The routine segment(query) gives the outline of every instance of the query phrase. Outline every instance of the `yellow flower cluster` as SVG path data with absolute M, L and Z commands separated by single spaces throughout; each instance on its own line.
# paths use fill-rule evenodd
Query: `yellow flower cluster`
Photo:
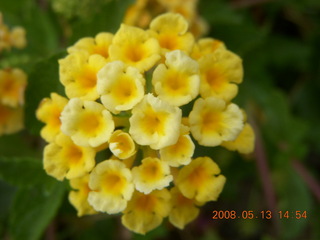
M 189 25 L 189 30 L 195 37 L 199 37 L 205 34 L 208 30 L 208 26 L 206 22 L 199 16 L 197 10 L 198 0 L 136 0 L 135 3 L 130 6 L 126 12 L 124 19 L 124 23 L 130 25 L 136 26 L 142 28 L 147 28 L 152 20 L 159 15 L 168 12 L 181 14 L 187 21 Z
M 14 27 L 11 31 L 8 27 L 3 21 L 2 13 L 0 11 L 0 54 L 2 50 L 10 50 L 12 46 L 13 47 L 18 48 L 20 49 L 25 47 L 26 45 L 25 31 L 24 28 L 20 27 Z
M 0 136 L 4 134 L 11 134 L 17 132 L 23 128 L 23 116 L 24 94 L 27 83 L 27 76 L 21 69 L 15 68 L 7 68 L 5 69 L 0 69 Z M 0 52 L 5 49 L 9 50 L 13 47 L 21 48 L 25 46 L 26 43 L 25 38 L 25 32 L 23 28 L 19 27 L 15 27 L 10 31 L 7 26 L 3 22 L 2 15 L 0 11 Z
M 220 145 L 230 149 L 245 153 L 252 152 L 254 136 L 252 129 L 246 121 L 243 111 L 230 100 L 236 95 L 243 76 L 241 59 L 227 49 L 221 41 L 209 38 L 196 41 L 188 29 L 188 23 L 180 14 L 168 13 L 159 16 L 153 20 L 147 30 L 123 24 L 115 34 L 107 33 L 100 33 L 94 38 L 83 38 L 67 49 L 69 54 L 59 61 L 60 69 L 60 80 L 65 88 L 66 97 L 53 93 L 41 102 L 36 114 L 39 120 L 45 123 L 40 135 L 49 143 L 44 150 L 44 167 L 47 173 L 59 180 L 68 179 L 73 189 L 68 198 L 77 210 L 79 216 L 101 212 L 112 214 L 122 213 L 122 224 L 132 231 L 143 234 L 159 226 L 165 217 L 175 226 L 181 229 L 198 216 L 200 206 L 209 201 L 216 201 L 224 186 L 226 179 L 221 173 L 219 167 L 209 156 L 194 156 L 196 144 L 213 147 Z M 103 151 L 104 161 L 95 160 L 96 153 Z M 192 109 L 189 113 L 183 112 L 181 106 L 189 105 Z

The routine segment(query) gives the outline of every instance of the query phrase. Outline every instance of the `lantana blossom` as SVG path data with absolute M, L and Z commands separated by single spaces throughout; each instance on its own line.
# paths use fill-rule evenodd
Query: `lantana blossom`
M 253 150 L 254 134 L 246 118 L 245 112 L 231 101 L 236 95 L 243 76 L 242 59 L 227 49 L 222 41 L 211 38 L 198 39 L 192 32 L 191 22 L 195 23 L 196 13 L 192 8 L 196 1 L 171 0 L 162 0 L 156 1 L 140 0 L 131 8 L 142 12 L 129 16 L 132 20 L 146 25 L 151 22 L 147 29 L 122 24 L 114 34 L 103 32 L 93 37 L 84 37 L 67 49 L 67 56 L 59 61 L 60 73 L 60 81 L 64 87 L 67 98 L 54 93 L 48 98 L 42 101 L 36 113 L 39 120 L 46 124 L 41 133 L 42 137 L 50 143 L 44 149 L 44 168 L 48 174 L 60 180 L 67 179 L 72 189 L 68 198 L 77 211 L 78 216 L 98 213 L 121 214 L 122 224 L 131 231 L 143 234 L 159 226 L 166 216 L 174 227 L 182 229 L 199 215 L 199 207 L 208 202 L 217 200 L 224 186 L 226 180 L 217 164 L 211 157 L 202 155 L 207 147 L 223 146 L 228 149 L 246 153 Z M 150 9 L 155 6 L 161 6 L 158 12 L 168 9 L 181 14 L 165 13 L 152 20 L 152 16 L 157 13 L 141 10 L 146 7 Z M 102 162 L 101 156 L 107 156 Z
M 141 145 L 150 145 L 151 148 L 155 149 L 159 149 L 173 144 L 177 142 L 179 135 L 180 130 L 181 114 L 181 110 L 177 107 L 171 105 L 166 102 L 159 99 L 151 94 L 146 94 L 141 102 L 136 105 L 132 110 L 132 115 L 129 120 L 130 120 L 130 127 L 129 132 L 134 140 Z
M 100 69 L 106 64 L 106 59 L 100 55 L 96 54 L 91 55 L 84 51 L 77 51 L 58 61 L 60 66 L 59 70 L 60 76 L 60 81 L 65 87 L 66 94 L 69 98 L 73 98 L 77 97 L 86 100 L 95 100 L 99 98 L 96 87 L 97 83 L 97 74 Z
M 52 176 L 61 181 L 65 178 L 70 179 L 80 177 L 84 175 L 92 170 L 95 164 L 95 155 L 96 153 L 94 149 L 90 147 L 82 147 L 75 145 L 71 139 L 67 136 L 61 133 L 55 138 L 55 141 L 50 143 L 44 148 L 44 152 L 43 161 L 44 168 L 48 175 Z
M 200 98 L 195 101 L 193 108 L 189 115 L 189 119 L 190 129 L 193 136 L 201 145 L 208 146 L 216 146 L 220 145 L 224 141 L 231 141 L 235 139 L 243 128 L 243 115 L 240 109 L 236 104 L 232 103 L 227 104 L 224 100 L 212 97 L 204 99 Z
M 174 144 L 163 148 L 159 150 L 161 160 L 167 163 L 172 167 L 178 167 L 181 165 L 186 165 L 190 163 L 193 155 L 194 154 L 195 146 L 189 134 L 189 127 L 185 126 L 186 125 L 181 125 L 180 130 L 180 135 L 177 142 Z
M 42 128 L 40 133 L 42 138 L 43 138 L 48 142 L 52 142 L 55 138 L 61 131 L 60 127 L 61 127 L 60 115 L 65 106 L 68 102 L 68 99 L 55 93 L 51 93 L 50 98 L 44 98 L 40 103 L 36 112 L 36 115 L 39 120 L 45 123 L 45 126 Z
M 15 108 L 9 107 L 0 103 L 0 136 L 4 134 L 11 134 L 16 132 L 22 129 L 24 125 L 23 122 L 23 111 L 22 107 Z
M 148 194 L 152 191 L 156 189 L 160 190 L 168 186 L 173 179 L 172 175 L 170 173 L 170 169 L 169 165 L 165 162 L 157 158 L 148 157 L 143 159 L 141 165 L 137 166 L 132 169 L 133 181 L 137 190 L 146 194 Z
M 25 47 L 27 42 L 26 39 L 26 32 L 24 28 L 19 26 L 15 26 L 11 29 L 4 23 L 2 14 L 0 11 L 0 34 L 1 32 L 0 39 L 0 52 L 3 50 L 10 50 L 12 46 L 13 47 L 20 49 L 24 48 Z
M 177 186 L 181 192 L 184 196 L 190 199 L 194 199 L 199 202 L 216 201 L 222 190 L 226 180 L 224 176 L 220 174 L 220 169 L 216 163 L 212 159 L 208 157 L 198 157 L 192 161 L 189 165 L 183 167 L 179 172 L 176 182 Z
M 109 140 L 109 148 L 112 153 L 117 157 L 121 159 L 126 159 L 133 156 L 136 152 L 136 148 L 135 144 L 133 140 L 129 134 L 121 130 L 117 130 L 112 133 L 112 134 Z
M 27 75 L 21 70 L 17 68 L 13 68 L 15 69 L 7 69 L 1 70 L 0 68 L 0 103 L 7 106 L 12 108 L 16 107 L 21 106 L 24 104 L 24 93 L 27 83 Z
M 255 143 L 255 137 L 254 132 L 252 127 L 249 123 L 245 123 L 243 128 L 235 140 L 222 142 L 221 146 L 225 147 L 226 148 L 231 151 L 238 151 L 239 153 L 246 154 L 253 152 Z
M 83 176 L 78 178 L 74 178 L 70 180 L 70 186 L 71 186 L 73 190 L 69 192 L 68 198 L 70 203 L 75 207 L 77 211 L 77 215 L 80 217 L 84 215 L 90 215 L 95 214 L 98 212 L 90 205 L 89 204 L 87 199 L 88 195 L 91 190 L 88 185 L 89 179 L 89 174 L 87 174 Z
M 125 63 L 138 69 L 142 72 L 146 71 L 153 67 L 160 58 L 159 51 L 159 45 L 157 40 L 153 38 L 145 31 L 139 28 L 126 25 L 122 24 L 119 30 L 115 34 L 111 45 L 109 48 L 109 55 L 111 60 L 115 61 L 120 59 Z
M 88 147 L 86 146 L 96 147 L 107 142 L 111 135 L 114 130 L 114 122 L 110 113 L 103 105 L 93 101 L 83 101 L 78 98 L 74 98 L 69 100 L 63 111 L 61 113 L 61 131 L 72 138 L 73 141 L 78 145 Z
M 67 49 L 67 50 L 69 54 L 78 52 L 79 51 L 84 51 L 88 53 L 90 55 L 96 54 L 100 55 L 106 59 L 108 60 L 109 56 L 109 46 L 111 45 L 113 37 L 113 34 L 105 32 L 103 32 L 96 35 L 95 38 L 89 37 L 83 38 L 78 41 L 72 46 Z
M 199 93 L 200 78 L 199 73 L 199 66 L 197 62 L 180 50 L 177 50 L 166 53 L 166 57 L 165 64 L 159 64 L 153 73 L 152 82 L 156 94 L 162 99 L 176 106 L 180 106 L 188 103 L 196 97 Z
M 222 49 L 220 50 L 225 50 L 227 49 L 224 43 L 224 42 L 221 41 L 217 39 L 209 38 L 201 38 L 196 42 L 194 46 L 191 54 L 192 58 L 199 60 L 200 59 L 208 54 L 214 53 L 217 50 Z
M 148 194 L 140 193 L 142 192 L 135 191 L 125 210 L 124 210 L 121 218 L 122 224 L 131 230 L 137 233 L 144 234 L 149 231 L 155 228 L 161 224 L 163 220 L 163 218 L 168 216 L 170 212 L 171 206 L 170 198 L 171 198 L 169 191 L 166 188 L 161 190 L 155 190 Z
M 188 22 L 184 19 L 182 15 L 176 14 L 166 13 L 154 19 L 150 24 L 150 31 L 149 29 L 150 35 L 158 39 L 162 51 L 162 55 L 169 51 L 172 51 L 178 49 L 189 53 L 192 49 L 194 43 L 194 39 L 193 35 L 189 32 L 187 32 L 188 28 Z
M 119 61 L 114 61 L 107 64 L 98 72 L 97 92 L 101 95 L 101 101 L 106 108 L 112 112 L 116 114 L 122 111 L 126 111 L 131 109 L 139 102 L 140 102 L 144 95 L 144 90 L 145 80 L 144 78 L 137 68 L 129 66 L 127 67 L 123 62 Z
M 127 205 L 127 201 L 131 199 L 134 189 L 132 181 L 131 171 L 127 168 L 126 168 L 125 164 L 117 160 L 106 160 L 96 165 L 96 166 L 90 174 L 89 187 L 93 191 L 89 192 L 88 201 L 91 206 L 96 210 L 102 212 L 106 212 L 110 214 L 118 213 L 124 210 Z
M 178 187 L 174 187 L 170 189 L 171 196 L 172 208 L 169 215 L 169 221 L 175 226 L 180 229 L 183 229 L 186 225 L 192 221 L 198 216 L 200 211 L 194 200 L 186 197 L 179 191 Z
M 200 93 L 203 98 L 214 96 L 222 99 L 226 101 L 229 101 L 235 97 L 238 92 L 238 88 L 237 84 L 241 83 L 243 79 L 243 74 L 242 61 L 237 55 L 233 53 L 228 50 L 223 49 L 219 49 L 210 54 L 203 56 L 199 61 L 200 68 L 201 74 Z

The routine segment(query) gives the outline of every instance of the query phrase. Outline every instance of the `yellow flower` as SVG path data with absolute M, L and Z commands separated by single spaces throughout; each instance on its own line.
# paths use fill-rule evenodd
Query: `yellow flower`
M 41 137 L 45 139 L 48 143 L 54 141 L 55 137 L 59 134 L 61 130 L 60 129 L 61 125 L 60 116 L 63 109 L 68 102 L 68 99 L 59 95 L 55 93 L 51 93 L 51 98 L 44 98 L 39 105 L 39 106 L 36 112 L 36 115 L 38 119 L 46 124 L 41 130 Z
M 148 158 L 143 159 L 141 165 L 132 169 L 133 181 L 137 190 L 146 194 L 148 194 L 152 191 L 156 189 L 160 190 L 168 186 L 173 179 L 172 175 L 170 173 L 170 168 L 168 164 L 164 162 L 157 158 L 146 157 Z
M 214 53 L 215 51 L 219 49 L 222 50 L 226 50 L 226 46 L 225 45 L 222 41 L 216 39 L 210 38 L 201 38 L 203 39 L 199 39 L 196 44 L 195 44 L 191 54 L 191 57 L 198 60 L 204 56 L 208 54 Z
M 180 171 L 176 180 L 176 184 L 179 189 L 184 196 L 190 199 L 194 199 L 199 202 L 216 201 L 221 192 L 225 183 L 226 179 L 223 175 L 220 174 L 220 170 L 218 166 L 211 158 L 207 157 L 198 157 L 192 161 L 189 165 L 183 167 Z
M 23 127 L 23 110 L 21 107 L 13 108 L 3 105 L 0 102 L 0 136 L 4 134 L 11 134 L 20 131 Z
M 77 211 L 78 218 L 84 215 L 89 215 L 98 213 L 93 209 L 93 207 L 89 205 L 88 200 L 87 200 L 89 192 L 91 191 L 88 185 L 89 178 L 89 174 L 87 174 L 82 177 L 78 178 L 71 179 L 70 181 L 70 185 L 74 190 L 70 192 L 68 198 L 69 198 L 69 202 L 74 206 Z
M 107 109 L 116 114 L 122 111 L 130 110 L 139 102 L 140 102 L 144 95 L 144 90 L 145 80 L 137 68 L 133 67 L 126 67 L 124 63 L 120 61 L 115 61 L 105 65 L 98 73 L 97 91 L 101 96 L 101 100 L 103 104 Z
M 24 28 L 20 27 L 15 27 L 11 30 L 10 37 L 10 44 L 15 47 L 19 49 L 21 49 L 25 47 L 27 42 L 26 41 L 26 36 L 25 38 L 26 33 Z
M 2 13 L 0 11 L 0 52 L 4 49 L 10 50 L 11 48 L 12 47 L 21 48 L 25 47 L 26 43 L 25 33 L 25 29 L 21 27 L 14 27 L 11 31 L 8 27 L 3 21 Z
M 220 49 L 213 52 L 215 53 L 204 55 L 199 61 L 201 75 L 200 92 L 201 96 L 204 98 L 212 96 L 224 99 L 225 101 L 229 101 L 237 95 L 238 89 L 237 84 L 241 83 L 243 79 L 243 75 L 242 60 L 235 54 L 227 50 Z
M 114 130 L 114 122 L 110 113 L 103 105 L 93 101 L 83 101 L 78 98 L 72 98 L 65 107 L 61 114 L 61 128 L 62 132 L 71 137 L 72 139 L 77 145 L 87 147 L 87 146 L 96 147 L 107 142 L 111 135 Z
M 77 97 L 81 98 L 85 100 L 96 100 L 99 96 L 96 89 L 97 81 L 97 74 L 100 69 L 106 64 L 105 58 L 97 54 L 91 55 L 84 51 L 78 51 L 69 55 L 63 59 L 59 59 L 60 73 L 60 81 L 65 87 L 66 94 L 69 98 L 73 98 Z
M 78 41 L 72 46 L 67 49 L 67 50 L 69 54 L 80 51 L 84 51 L 88 53 L 89 55 L 98 54 L 107 59 L 109 58 L 109 46 L 111 45 L 113 37 L 113 34 L 105 32 L 104 32 L 97 34 L 95 38 L 89 37 L 83 38 Z
M 169 166 L 174 167 L 178 167 L 181 165 L 186 165 L 190 163 L 194 152 L 195 146 L 189 135 L 189 128 L 183 125 L 181 125 L 180 130 L 180 135 L 178 140 L 176 144 L 160 149 L 160 157 L 162 161 L 166 162 Z
M 127 208 L 123 211 L 123 215 L 121 219 L 124 226 L 133 231 L 137 233 L 144 234 L 149 231 L 150 231 L 159 226 L 162 222 L 163 218 L 168 216 L 171 208 L 170 199 L 170 193 L 166 188 L 161 190 L 156 190 L 147 195 L 144 194 L 137 191 L 135 191 L 132 198 L 128 203 Z
M 135 3 L 130 6 L 129 7 L 126 12 L 123 21 L 126 24 L 139 27 L 142 28 L 147 28 L 153 17 L 152 15 L 157 13 L 154 12 L 159 12 L 163 10 L 161 6 L 160 7 L 157 1 L 143 0 L 136 0 Z
M 159 149 L 176 143 L 179 137 L 179 132 L 181 120 L 181 109 L 173 106 L 155 97 L 151 93 L 144 96 L 143 100 L 134 107 L 132 111 L 132 115 L 129 120 L 130 122 L 130 127 L 129 132 L 134 140 L 141 145 L 149 145 L 153 149 Z
M 92 170 L 95 164 L 95 149 L 88 147 L 82 147 L 75 145 L 71 139 L 67 136 L 61 133 L 56 137 L 55 142 L 50 143 L 45 147 L 44 152 L 44 156 L 43 160 L 44 168 L 48 175 L 52 176 L 61 181 L 65 178 L 69 179 L 81 177 Z
M 120 60 L 129 65 L 138 68 L 142 72 L 146 71 L 153 67 L 160 58 L 159 51 L 159 45 L 156 39 L 150 37 L 148 33 L 141 29 L 136 27 L 129 26 L 122 24 L 120 28 L 115 35 L 112 43 L 109 49 L 109 52 L 111 60 Z
M 118 213 L 124 210 L 127 205 L 127 201 L 131 199 L 134 189 L 132 178 L 130 170 L 126 168 L 125 164 L 117 160 L 106 160 L 99 163 L 93 170 L 90 175 L 89 186 L 92 191 L 89 193 L 88 200 L 90 204 L 95 210 L 112 214 Z
M 195 38 L 197 38 L 208 33 L 209 31 L 209 24 L 200 16 L 196 16 L 192 22 L 190 24 L 189 31 L 193 34 Z
M 235 151 L 235 150 L 243 154 L 248 154 L 254 151 L 255 135 L 253 130 L 250 124 L 249 123 L 245 123 L 243 129 L 235 140 L 222 142 L 221 146 L 225 147 L 226 148 L 231 151 Z
M 14 69 L 0 70 L 0 103 L 9 107 L 15 107 L 22 106 L 24 103 L 24 94 L 27 83 L 27 77 L 25 73 L 21 70 L 16 68 Z
M 235 139 L 239 134 L 243 127 L 243 115 L 241 111 L 237 105 L 232 103 L 226 104 L 226 102 L 221 99 L 211 97 L 204 99 L 200 98 L 195 101 L 193 108 L 189 115 L 189 119 L 190 129 L 193 136 L 198 142 L 200 144 L 206 146 L 216 146 L 220 145 L 224 141 L 231 141 Z
M 197 1 L 191 0 L 157 0 L 168 9 L 168 12 L 172 12 L 181 14 L 188 22 L 192 21 L 195 17 L 196 13 L 196 7 Z
M 186 225 L 195 219 L 199 214 L 199 208 L 195 206 L 194 200 L 192 199 L 187 198 L 181 194 L 181 193 L 177 187 L 174 187 L 170 189 L 171 196 L 172 208 L 169 215 L 169 221 L 176 227 L 180 229 L 184 229 L 185 225 Z
M 136 152 L 135 144 L 133 140 L 129 134 L 121 130 L 118 130 L 114 131 L 109 140 L 109 148 L 112 153 L 117 157 L 121 159 L 126 159 L 133 156 Z
M 166 59 L 165 64 L 161 64 L 157 66 L 153 73 L 152 83 L 154 87 L 156 94 L 162 99 L 166 101 L 175 106 L 180 106 L 188 103 L 196 97 L 199 93 L 200 76 L 199 75 L 199 66 L 197 62 L 192 59 L 187 55 L 183 52 L 179 50 L 176 50 L 171 52 L 166 53 Z
M 171 13 L 167 13 L 159 16 L 154 19 L 150 24 L 150 35 L 158 39 L 162 52 L 162 54 L 166 53 L 166 52 L 178 49 L 190 53 L 194 43 L 194 38 L 191 33 L 187 32 L 188 28 L 188 22 L 184 19 L 182 15 L 178 14 Z

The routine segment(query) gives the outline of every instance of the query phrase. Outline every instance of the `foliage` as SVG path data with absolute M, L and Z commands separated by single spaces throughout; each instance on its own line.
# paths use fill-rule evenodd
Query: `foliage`
M 255 1 L 247 1 L 199 0 L 199 14 L 209 23 L 210 29 L 208 35 L 224 41 L 228 47 L 242 57 L 244 66 L 245 78 L 242 84 L 236 102 L 247 111 L 249 121 L 254 125 L 257 136 L 257 146 L 255 154 L 248 156 L 231 153 L 219 148 L 204 148 L 200 150 L 212 153 L 228 180 L 218 202 L 209 203 L 202 209 L 200 218 L 181 231 L 165 224 L 144 236 L 129 233 L 121 227 L 117 218 L 90 217 L 78 218 L 66 200 L 66 184 L 57 181 L 46 175 L 43 169 L 41 158 L 43 143 L 39 136 L 39 132 L 41 125 L 35 117 L 35 111 L 41 99 L 53 91 L 63 94 L 61 85 L 58 81 L 58 59 L 65 55 L 65 49 L 81 37 L 92 36 L 101 31 L 114 32 L 119 26 L 126 10 L 132 0 L 93 1 L 97 4 L 93 8 L 87 7 L 85 12 L 62 12 L 53 7 L 52 1 L 18 0 L 14 1 L 2 0 L 0 4 L 1 11 L 7 24 L 24 26 L 27 33 L 28 47 L 23 50 L 15 50 L 10 53 L 0 53 L 0 67 L 14 66 L 24 69 L 28 74 L 29 83 L 26 94 L 25 123 L 26 129 L 18 134 L 0 137 L 0 238 L 20 240 L 52 239 L 49 234 L 58 239 L 208 239 L 320 239 L 319 202 L 305 175 L 298 171 L 296 165 L 301 166 L 320 183 L 320 144 L 318 140 L 320 133 L 319 93 L 320 89 L 320 5 L 317 0 L 299 1 L 300 0 L 264 1 L 258 5 Z M 270 220 L 258 218 L 256 219 L 212 220 L 212 210 L 253 211 L 258 214 L 263 210 L 276 210 Z M 307 219 L 279 219 L 279 210 L 292 212 L 299 211 L 307 211 Z M 269 204 L 271 196 L 266 191 L 266 182 L 270 184 L 274 190 L 275 206 Z M 269 181 L 265 177 L 265 173 L 270 177 Z

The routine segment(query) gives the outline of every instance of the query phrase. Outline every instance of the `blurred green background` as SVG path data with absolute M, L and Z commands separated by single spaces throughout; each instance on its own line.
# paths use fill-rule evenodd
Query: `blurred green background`
M 207 203 L 201 210 L 200 216 L 182 231 L 175 228 L 165 220 L 160 227 L 143 236 L 131 233 L 122 226 L 119 217 L 104 214 L 79 218 L 67 199 L 68 184 L 58 182 L 44 173 L 41 160 L 44 143 L 39 136 L 40 123 L 35 119 L 35 111 L 41 99 L 48 96 L 53 91 L 63 94 L 63 89 L 59 82 L 57 60 L 66 54 L 65 49 L 81 37 L 93 36 L 102 31 L 116 32 L 127 8 L 134 0 L 14 0 L 0 0 L 0 7 L 5 23 L 10 26 L 20 25 L 26 29 L 28 45 L 23 49 L 0 54 L 0 67 L 20 67 L 28 73 L 28 86 L 26 94 L 25 123 L 26 129 L 16 135 L 0 136 L 0 238 L 23 240 L 44 239 L 48 240 L 59 239 L 93 240 L 106 239 L 199 239 L 203 240 L 242 239 L 254 240 L 289 239 L 320 239 L 320 91 L 320 0 L 280 0 L 276 1 L 260 0 L 199 0 L 198 13 L 208 22 L 210 29 L 207 35 L 224 41 L 228 48 L 242 57 L 245 75 L 235 102 L 247 111 L 249 121 L 254 127 L 256 134 L 256 148 L 254 154 L 247 156 L 217 148 L 211 149 L 203 148 L 196 150 L 208 152 L 219 165 L 228 180 L 218 202 Z M 258 215 L 258 219 L 212 219 L 214 211 L 252 211 Z M 260 211 L 273 211 L 272 219 L 261 219 Z M 307 212 L 307 218 L 294 219 L 296 211 Z M 290 217 L 280 219 L 279 211 L 290 211 Z

